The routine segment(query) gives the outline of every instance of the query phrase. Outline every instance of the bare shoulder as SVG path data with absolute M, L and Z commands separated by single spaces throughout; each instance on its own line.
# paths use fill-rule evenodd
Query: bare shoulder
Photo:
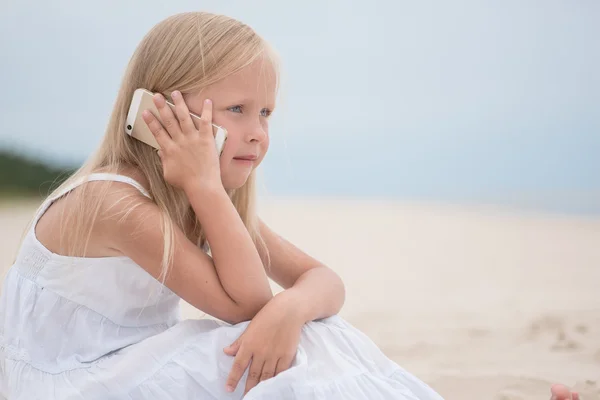
M 85 256 L 94 258 L 99 257 L 121 256 L 121 252 L 110 245 L 110 237 L 123 220 L 123 216 L 128 212 L 138 207 L 142 207 L 146 213 L 159 213 L 158 209 L 151 200 L 146 197 L 136 188 L 126 183 L 114 181 L 91 181 L 79 186 L 55 201 L 40 218 L 35 228 L 36 237 L 44 246 L 54 253 L 73 257 L 72 251 L 76 241 L 82 238 L 65 234 L 68 229 L 81 229 L 89 239 L 86 250 Z
M 127 238 L 140 234 L 140 230 L 155 229 L 161 230 L 158 222 L 161 218 L 162 213 L 158 206 L 135 187 L 127 183 L 115 181 L 110 181 L 108 188 L 90 187 L 91 192 L 98 191 L 97 195 L 102 197 L 98 212 L 98 217 L 95 228 L 97 236 L 109 251 L 124 255 L 118 244 Z
M 99 214 L 98 226 L 104 229 L 114 230 L 138 218 L 140 213 L 135 211 L 140 208 L 145 213 L 150 213 L 154 216 L 160 214 L 159 208 L 151 199 L 146 196 L 137 188 L 129 183 L 118 181 L 96 181 L 87 183 L 89 196 L 97 196 L 102 200 L 99 205 Z M 148 182 L 141 172 L 132 168 L 130 168 L 118 174 L 131 178 L 149 192 Z

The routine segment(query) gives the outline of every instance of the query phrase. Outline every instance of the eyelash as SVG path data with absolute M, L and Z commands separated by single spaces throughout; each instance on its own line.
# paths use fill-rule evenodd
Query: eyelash
M 243 111 L 243 106 L 241 105 L 238 105 L 230 107 L 229 106 L 228 110 L 234 112 L 238 112 L 233 110 L 239 108 L 240 110 L 239 112 L 242 113 Z M 265 112 L 266 115 L 263 115 L 263 117 L 269 117 L 272 113 L 273 112 L 269 109 L 266 108 L 260 111 L 262 112 L 260 113 Z

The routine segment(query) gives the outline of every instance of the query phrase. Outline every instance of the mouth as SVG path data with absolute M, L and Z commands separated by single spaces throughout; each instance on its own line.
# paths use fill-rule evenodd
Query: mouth
M 255 161 L 259 158 L 258 157 L 257 155 L 244 155 L 242 156 L 238 156 L 233 158 L 234 160 L 243 161 Z

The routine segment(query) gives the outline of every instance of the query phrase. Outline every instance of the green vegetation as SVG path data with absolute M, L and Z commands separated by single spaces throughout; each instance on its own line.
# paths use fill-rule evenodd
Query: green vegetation
M 46 163 L 12 152 L 0 149 L 0 199 L 30 197 L 45 197 L 51 190 L 59 185 L 74 172 L 76 168 L 67 169 L 54 167 Z

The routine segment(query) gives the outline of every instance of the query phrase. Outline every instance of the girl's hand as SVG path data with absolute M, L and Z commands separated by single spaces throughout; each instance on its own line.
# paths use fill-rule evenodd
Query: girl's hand
M 158 153 L 162 161 L 164 178 L 170 184 L 186 191 L 193 185 L 212 188 L 222 186 L 220 174 L 219 158 L 215 146 L 212 124 L 212 104 L 210 100 L 205 100 L 200 121 L 196 127 L 190 115 L 182 95 L 179 91 L 174 91 L 171 96 L 175 105 L 175 116 L 161 94 L 155 94 L 153 99 L 164 125 L 148 110 L 143 111 L 143 118 L 158 142 L 160 149 Z
M 246 369 L 250 366 L 245 389 L 245 394 L 260 382 L 268 379 L 288 369 L 293 361 L 298 347 L 301 332 L 304 322 L 294 311 L 294 303 L 287 300 L 284 291 L 270 300 L 252 320 L 243 334 L 233 343 L 224 349 L 225 354 L 236 357 L 227 380 L 226 390 L 233 392 Z

